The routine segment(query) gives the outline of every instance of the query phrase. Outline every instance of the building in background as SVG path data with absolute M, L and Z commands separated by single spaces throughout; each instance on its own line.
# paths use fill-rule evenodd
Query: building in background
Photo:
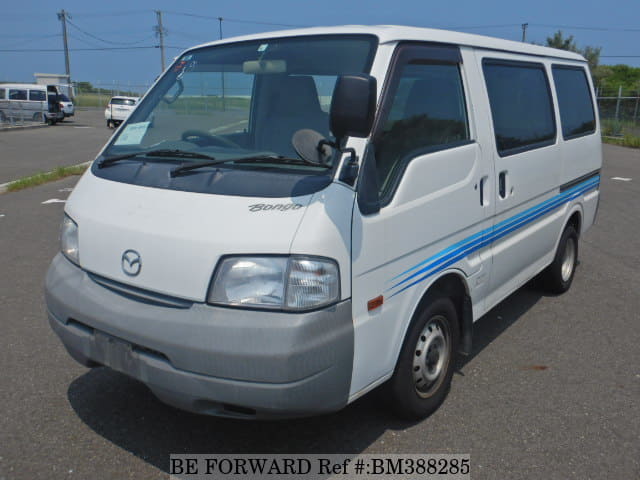
M 69 81 L 69 75 L 63 74 L 33 73 L 37 84 L 44 85 L 57 85 L 59 92 L 64 94 L 70 97 L 74 97 L 75 93 L 72 86 Z

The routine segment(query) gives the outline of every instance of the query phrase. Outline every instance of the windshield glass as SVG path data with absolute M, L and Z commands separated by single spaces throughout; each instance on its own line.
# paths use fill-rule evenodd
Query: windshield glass
M 333 90 L 337 77 L 343 74 L 368 73 L 375 50 L 375 37 L 367 35 L 324 35 L 260 40 L 197 49 L 179 57 L 145 99 L 131 115 L 104 153 L 104 157 L 151 149 L 173 149 L 206 154 L 219 159 L 255 156 L 278 156 L 298 158 L 291 142 L 293 134 L 300 129 L 314 129 L 329 139 L 329 109 Z M 225 168 L 261 169 L 262 165 L 246 165 L 225 164 Z M 301 165 L 294 168 L 313 170 L 317 167 Z M 291 163 L 281 168 L 292 169 Z
M 60 94 L 59 96 L 60 100 L 66 102 L 70 102 L 69 96 L 68 98 L 65 94 Z

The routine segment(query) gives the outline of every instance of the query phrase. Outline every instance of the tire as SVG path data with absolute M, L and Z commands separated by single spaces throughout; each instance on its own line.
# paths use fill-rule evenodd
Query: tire
M 545 290 L 555 294 L 561 294 L 566 292 L 570 288 L 576 269 L 578 257 L 578 233 L 573 225 L 567 225 L 560 239 L 556 253 L 553 261 L 543 272 L 541 277 Z
M 397 415 L 405 419 L 414 420 L 422 419 L 430 415 L 442 404 L 448 393 L 456 364 L 459 339 L 459 321 L 457 311 L 453 302 L 450 298 L 440 295 L 433 295 L 424 308 L 416 313 L 408 329 L 394 373 L 382 393 L 387 403 Z
M 111 120 L 107 120 L 107 126 L 109 129 L 113 128 L 113 125 Z

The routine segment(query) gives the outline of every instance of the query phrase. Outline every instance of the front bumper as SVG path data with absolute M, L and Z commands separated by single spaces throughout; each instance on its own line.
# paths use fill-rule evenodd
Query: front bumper
M 217 307 L 163 297 L 96 277 L 77 267 L 59 253 L 53 260 L 46 277 L 45 292 L 49 322 L 73 358 L 86 366 L 105 365 L 144 382 L 159 399 L 173 406 L 198 413 L 247 418 L 297 417 L 338 410 L 347 404 L 353 363 L 353 330 L 350 299 L 321 310 L 304 313 L 265 312 Z

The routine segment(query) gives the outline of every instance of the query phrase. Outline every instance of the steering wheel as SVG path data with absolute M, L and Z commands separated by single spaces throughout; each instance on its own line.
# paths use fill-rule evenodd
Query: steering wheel
M 211 144 L 216 144 L 233 148 L 243 148 L 237 143 L 222 136 L 209 133 L 202 130 L 190 129 L 183 132 L 181 136 L 182 140 L 191 142 L 201 146 L 205 146 Z

